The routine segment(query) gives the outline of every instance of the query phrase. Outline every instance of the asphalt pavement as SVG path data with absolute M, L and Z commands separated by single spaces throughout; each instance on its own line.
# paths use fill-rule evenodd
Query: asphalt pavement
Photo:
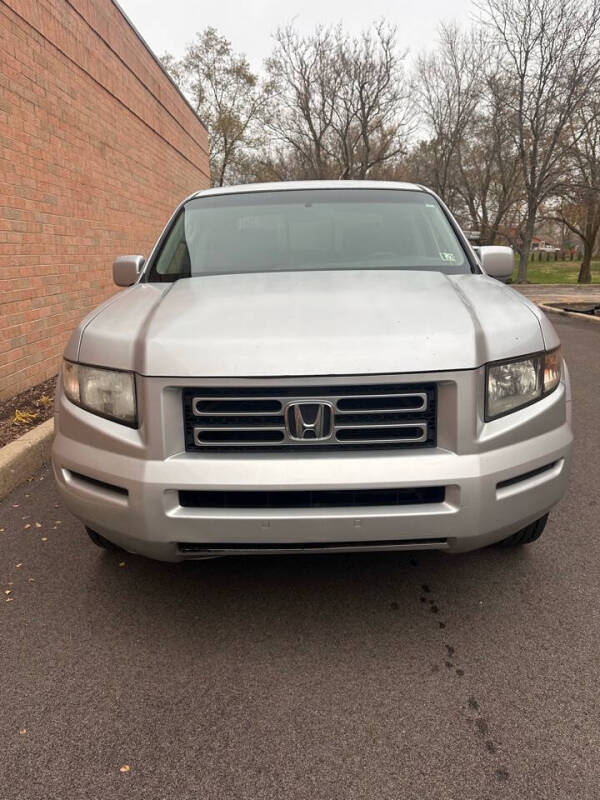
M 600 662 L 600 533 L 598 493 L 600 470 L 600 329 L 584 320 L 559 318 L 557 325 L 573 378 L 576 445 L 570 492 L 553 514 L 540 542 L 513 552 L 493 548 L 457 557 L 439 553 L 258 557 L 173 565 L 99 551 L 60 503 L 48 469 L 0 503 L 0 800 L 109 800 L 129 798 L 148 800 L 338 800 L 487 800 L 497 798 L 599 798 L 600 792 L 598 673 Z

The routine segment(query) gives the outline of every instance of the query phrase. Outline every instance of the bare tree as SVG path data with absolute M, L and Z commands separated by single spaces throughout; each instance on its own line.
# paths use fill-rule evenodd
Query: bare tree
M 306 177 L 323 178 L 332 177 L 332 166 L 330 162 L 330 139 L 332 131 L 335 99 L 340 91 L 342 77 L 332 58 L 338 31 L 319 27 L 310 36 L 301 36 L 291 24 L 276 31 L 274 52 L 265 62 L 275 89 L 273 110 L 266 124 L 277 141 L 288 148 L 302 167 Z
M 455 25 L 441 25 L 438 45 L 433 54 L 423 55 L 418 59 L 413 87 L 421 109 L 423 122 L 428 135 L 413 152 L 407 162 L 412 179 L 431 185 L 450 206 L 464 226 L 479 230 L 482 244 L 490 244 L 509 235 L 521 194 L 520 170 L 511 127 L 515 120 L 506 116 L 506 97 L 511 88 L 482 31 L 477 29 L 462 33 Z
M 600 100 L 595 97 L 575 114 L 569 125 L 569 152 L 571 160 L 570 181 L 565 185 L 559 212 L 557 219 L 581 239 L 583 246 L 583 259 L 579 270 L 578 283 L 591 283 L 591 262 L 600 229 Z
M 211 174 L 212 185 L 220 186 L 227 182 L 244 180 L 244 164 L 249 149 L 257 148 L 261 141 L 261 130 L 258 121 L 267 104 L 270 90 L 268 85 L 260 82 L 244 56 L 234 53 L 228 40 L 209 27 L 197 35 L 193 43 L 187 46 L 184 56 L 179 62 L 169 54 L 163 55 L 162 63 L 192 102 L 198 115 L 206 126 L 209 133 Z
M 447 204 L 453 205 L 457 177 L 456 173 L 461 149 L 469 127 L 473 122 L 477 107 L 481 100 L 484 86 L 482 79 L 484 59 L 483 42 L 477 32 L 461 33 L 455 25 L 441 25 L 438 45 L 434 54 L 424 55 L 418 59 L 413 87 L 413 91 L 431 135 L 427 148 L 430 165 L 430 185 Z
M 405 151 L 409 125 L 408 93 L 402 67 L 404 54 L 397 52 L 395 30 L 382 23 L 353 39 L 339 26 L 332 28 L 318 28 L 310 35 L 302 36 L 291 26 L 277 30 L 275 50 L 266 63 L 276 92 L 267 128 L 273 133 L 275 145 L 286 150 L 300 177 L 329 178 L 364 178 L 392 163 Z
M 493 244 L 499 241 L 511 241 L 522 206 L 523 192 L 519 159 L 511 123 L 506 114 L 507 93 L 512 90 L 500 72 L 488 65 L 484 89 L 477 109 L 463 139 L 457 148 L 457 171 L 455 191 L 466 207 L 473 227 L 479 229 L 481 244 Z
M 478 6 L 498 48 L 507 75 L 515 86 L 514 99 L 508 98 L 507 114 L 515 114 L 515 130 L 525 194 L 525 210 L 519 254 L 518 282 L 526 282 L 528 260 L 538 212 L 542 203 L 556 191 L 564 174 L 563 152 L 568 124 L 593 90 L 600 74 L 600 0 L 483 0 Z
M 396 42 L 396 29 L 379 22 L 373 31 L 365 31 L 359 38 L 349 38 L 338 31 L 334 57 L 341 79 L 340 91 L 333 104 L 334 111 L 333 126 L 336 136 L 335 153 L 341 167 L 340 177 L 364 179 L 375 170 L 385 168 L 405 153 L 412 120 L 409 98 L 410 94 L 403 70 L 404 53 L 398 53 Z

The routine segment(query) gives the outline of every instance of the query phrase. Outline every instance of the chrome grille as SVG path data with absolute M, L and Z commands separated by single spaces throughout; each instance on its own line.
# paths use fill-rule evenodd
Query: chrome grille
M 183 399 L 186 451 L 207 451 L 304 449 L 314 452 L 315 448 L 341 449 L 431 447 L 436 445 L 436 384 L 373 384 L 375 385 L 257 387 L 200 387 L 183 389 Z M 299 440 L 291 435 L 286 410 L 299 403 L 304 406 L 322 404 L 332 410 L 330 428 L 324 438 Z

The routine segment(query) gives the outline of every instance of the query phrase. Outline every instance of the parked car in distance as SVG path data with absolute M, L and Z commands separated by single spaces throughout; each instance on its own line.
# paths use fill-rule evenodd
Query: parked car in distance
M 535 304 L 502 283 L 513 271 L 513 251 L 502 246 L 473 250 L 446 207 L 431 191 L 412 184 L 340 181 L 250 185 L 199 191 L 179 206 L 146 262 L 142 256 L 124 256 L 114 262 L 114 281 L 126 288 L 84 318 L 66 347 L 57 396 L 53 467 L 61 497 L 97 544 L 171 561 L 237 554 L 436 549 L 459 553 L 494 543 L 518 545 L 536 540 L 566 487 L 572 442 L 569 379 L 555 330 Z

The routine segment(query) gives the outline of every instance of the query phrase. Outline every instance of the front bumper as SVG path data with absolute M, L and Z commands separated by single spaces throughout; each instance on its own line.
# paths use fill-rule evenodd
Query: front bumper
M 440 447 L 428 450 L 302 454 L 203 454 L 182 452 L 150 454 L 143 443 L 144 434 L 93 416 L 69 403 L 60 392 L 57 410 L 57 431 L 53 447 L 53 466 L 59 491 L 71 512 L 89 527 L 129 551 L 168 561 L 242 553 L 425 549 L 464 552 L 501 540 L 548 512 L 559 501 L 567 486 L 572 441 L 567 384 L 562 384 L 551 396 L 496 423 L 481 424 L 474 446 L 451 449 Z M 214 509 L 183 507 L 179 501 L 179 490 L 294 490 L 434 487 L 445 486 L 445 500 L 431 504 L 342 508 Z M 163 437 L 178 423 L 170 416 L 162 422 Z M 454 399 L 460 401 L 460 382 L 478 381 L 477 376 L 461 376 Z M 169 400 L 157 415 L 169 414 Z M 476 411 L 455 403 L 467 415 Z

